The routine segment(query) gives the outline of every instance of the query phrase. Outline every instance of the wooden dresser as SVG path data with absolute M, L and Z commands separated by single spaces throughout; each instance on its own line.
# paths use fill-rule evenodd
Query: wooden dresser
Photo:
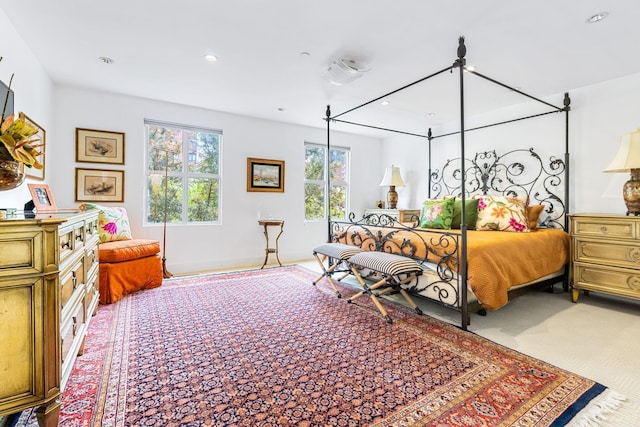
M 366 209 L 364 215 L 368 215 L 373 214 L 379 215 L 384 214 L 389 216 L 399 222 L 412 222 L 412 218 L 415 216 L 414 220 L 420 220 L 421 211 L 412 209 Z
M 59 397 L 69 376 L 77 355 L 82 354 L 88 324 L 98 305 L 98 210 L 84 212 L 74 211 L 36 214 L 34 218 L 22 216 L 0 220 L 0 420 L 25 409 L 37 406 L 36 413 L 40 426 L 57 426 L 60 407 Z
M 627 297 L 640 299 L 640 217 L 630 216 L 598 214 L 575 214 L 570 216 L 570 228 L 572 244 L 572 300 L 576 303 L 580 290 L 602 292 Z

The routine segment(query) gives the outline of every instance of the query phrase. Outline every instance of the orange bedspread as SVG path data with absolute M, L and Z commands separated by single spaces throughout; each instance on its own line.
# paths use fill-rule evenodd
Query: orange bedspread
M 468 238 L 467 257 L 468 261 L 467 276 L 469 285 L 483 306 L 488 309 L 496 309 L 505 305 L 508 301 L 507 291 L 512 287 L 531 282 L 561 269 L 569 260 L 570 239 L 568 233 L 559 229 L 539 229 L 528 233 L 521 233 L 490 231 L 467 231 Z
M 467 231 L 467 277 L 469 286 L 480 302 L 487 309 L 494 310 L 504 306 L 508 301 L 508 290 L 512 287 L 528 283 L 558 271 L 569 262 L 570 239 L 568 233 L 559 229 L 539 229 L 526 233 L 491 231 Z M 427 229 L 418 229 L 418 233 L 388 229 L 380 227 L 367 227 L 370 233 L 364 234 L 361 227 L 350 227 L 347 237 L 343 236 L 340 242 L 359 245 L 361 238 L 363 250 L 376 250 L 375 242 L 384 241 L 383 237 L 392 231 L 394 241 L 401 242 L 405 239 L 411 240 L 417 247 L 416 258 L 423 259 L 425 255 L 424 245 L 430 242 L 442 242 L 441 234 L 432 233 Z M 437 262 L 439 257 L 430 253 L 427 260 Z M 458 229 L 450 232 L 459 233 Z M 359 233 L 359 238 L 353 239 Z M 439 252 L 443 249 L 435 249 Z

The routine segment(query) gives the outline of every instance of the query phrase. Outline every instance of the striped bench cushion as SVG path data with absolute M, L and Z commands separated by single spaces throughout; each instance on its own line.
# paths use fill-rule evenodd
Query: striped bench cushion
M 354 255 L 362 252 L 362 250 L 357 247 L 339 243 L 326 243 L 317 247 L 313 250 L 314 254 L 319 253 L 330 257 L 335 259 L 346 260 L 350 259 Z
M 353 256 L 349 259 L 349 263 L 376 271 L 388 275 L 392 276 L 405 273 L 411 273 L 423 270 L 415 260 L 399 255 L 375 251 L 369 251 L 367 252 L 362 252 Z

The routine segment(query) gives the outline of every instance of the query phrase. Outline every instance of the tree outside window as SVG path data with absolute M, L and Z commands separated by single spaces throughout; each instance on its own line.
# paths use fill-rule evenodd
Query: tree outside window
M 327 176 L 326 172 L 327 160 L 327 147 L 317 144 L 305 143 L 305 220 L 323 220 L 327 218 L 326 212 Z M 335 219 L 346 219 L 348 210 L 349 184 L 349 148 L 333 147 L 329 151 L 330 186 L 329 190 L 330 198 L 330 218 Z
M 150 224 L 163 222 L 165 213 L 165 184 L 166 186 L 166 214 L 168 223 L 188 223 L 219 222 L 220 182 L 220 155 L 222 139 L 222 131 L 197 128 L 181 125 L 145 120 L 147 140 L 147 179 L 146 222 Z

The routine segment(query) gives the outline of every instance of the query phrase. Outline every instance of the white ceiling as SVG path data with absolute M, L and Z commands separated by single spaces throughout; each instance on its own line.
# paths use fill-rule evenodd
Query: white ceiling
M 458 36 L 466 36 L 467 65 L 474 65 L 479 72 L 540 98 L 640 71 L 637 25 L 640 20 L 640 6 L 636 0 L 463 0 L 449 1 L 409 0 L 231 0 L 109 0 L 0 0 L 0 5 L 55 83 L 144 97 L 290 123 L 324 128 L 325 107 L 330 103 L 333 115 L 372 99 L 451 65 L 456 58 Z M 388 107 L 375 106 L 348 119 L 422 134 L 429 127 L 454 118 L 457 87 L 456 75 L 446 73 L 417 88 L 395 96 Z M 340 86 L 331 85 L 322 78 L 324 67 L 338 57 L 352 58 L 370 67 L 370 71 L 351 84 Z M 487 83 L 469 83 L 468 115 L 521 101 L 510 91 L 486 93 Z M 587 17 L 602 11 L 610 12 L 608 18 L 595 24 L 586 24 Z M 206 52 L 219 56 L 214 64 L 202 59 Z M 107 65 L 97 59 L 102 56 L 113 58 L 113 64 Z M 352 127 L 344 130 L 368 133 L 365 128 Z

